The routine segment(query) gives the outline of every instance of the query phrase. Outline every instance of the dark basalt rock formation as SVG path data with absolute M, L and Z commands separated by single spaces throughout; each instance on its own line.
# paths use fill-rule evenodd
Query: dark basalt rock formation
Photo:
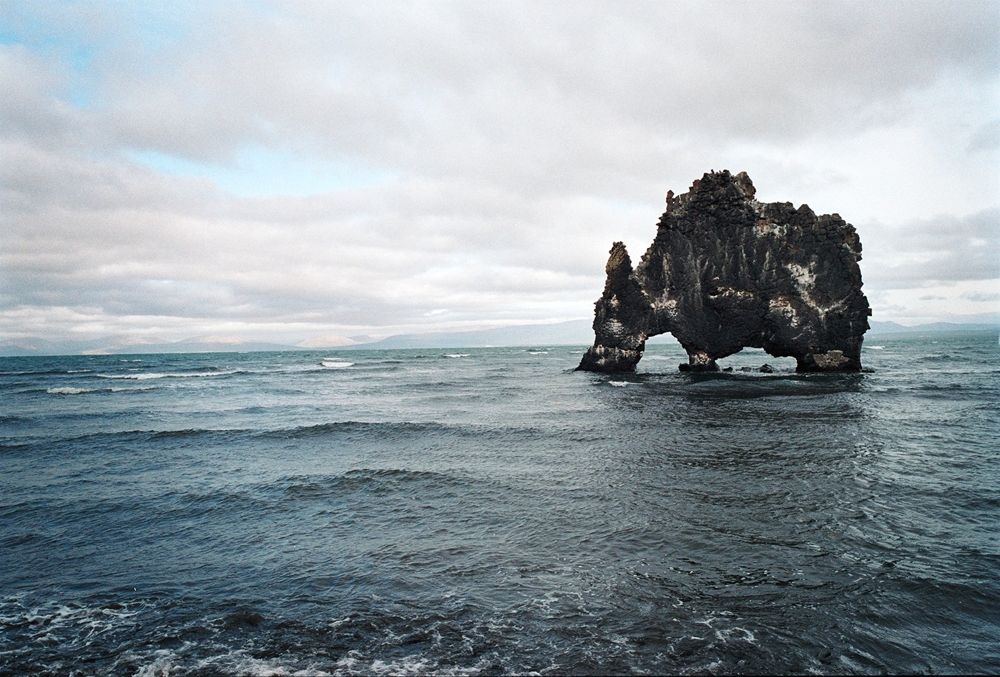
M 647 337 L 669 332 L 681 343 L 690 358 L 681 370 L 718 370 L 716 360 L 754 346 L 774 356 L 795 356 L 798 371 L 859 371 L 863 334 L 868 328 L 869 304 L 861 289 L 861 244 L 854 228 L 837 214 L 817 216 L 806 204 L 796 209 L 791 203 L 761 203 L 754 200 L 755 189 L 745 172 L 734 176 L 724 171 L 707 173 L 684 195 L 667 194 L 667 209 L 659 221 L 657 234 L 635 271 L 624 245 L 617 241 L 611 249 L 604 292 L 595 305 L 595 343 L 584 356 L 578 369 L 603 372 L 633 371 L 641 357 Z

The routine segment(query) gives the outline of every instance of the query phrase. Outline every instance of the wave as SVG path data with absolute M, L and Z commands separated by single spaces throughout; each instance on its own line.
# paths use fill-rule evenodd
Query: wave
M 147 431 L 150 435 L 150 439 L 156 440 L 169 439 L 175 439 L 205 436 L 221 436 L 225 437 L 236 436 L 253 432 L 252 430 L 244 429 L 210 429 L 191 428 L 187 429 L 156 431 Z M 133 435 L 137 432 L 130 431 L 120 434 L 127 435 Z
M 331 436 L 344 436 L 351 440 L 397 441 L 426 436 L 449 436 L 483 441 L 488 440 L 507 440 L 517 437 L 528 437 L 534 439 L 550 436 L 559 436 L 558 431 L 547 431 L 532 427 L 498 427 L 470 424 L 456 425 L 433 422 L 385 422 L 343 421 L 281 429 L 252 432 L 253 436 L 260 439 L 301 440 Z
M 141 380 L 148 380 L 166 378 L 181 378 L 204 377 L 225 376 L 233 374 L 238 372 L 232 371 L 211 371 L 203 372 L 182 372 L 160 373 L 120 374 L 96 374 L 97 378 L 114 379 Z
M 937 353 L 919 357 L 914 362 L 930 362 L 934 363 L 939 362 L 952 362 L 961 359 L 946 353 Z
M 470 355 L 471 354 L 463 353 L 456 353 L 454 354 L 445 354 L 445 357 L 452 358 L 460 358 L 469 357 Z
M 259 651 L 242 648 L 228 648 L 220 653 L 194 658 L 189 653 L 197 654 L 198 644 L 189 647 L 160 649 L 137 664 L 139 677 L 151 677 L 168 674 L 202 674 L 237 675 L 249 677 L 282 677 L 294 675 L 307 675 L 311 677 L 333 677 L 349 675 L 369 675 L 377 677 L 390 677 L 398 675 L 448 675 L 454 677 L 468 677 L 481 674 L 493 665 L 487 658 L 478 658 L 475 665 L 467 667 L 456 666 L 449 659 L 443 667 L 438 659 L 417 653 L 411 656 L 378 658 L 364 655 L 358 650 L 351 650 L 336 660 L 307 658 L 290 651 L 279 657 L 258 657 Z M 189 665 L 195 669 L 193 673 L 187 671 Z M 128 657 L 134 660 L 139 657 L 133 654 Z
M 395 493 L 401 491 L 418 491 L 422 493 L 431 488 L 454 487 L 465 483 L 459 478 L 446 473 L 389 468 L 391 469 L 353 469 L 341 474 L 326 476 L 299 476 L 287 478 L 284 491 L 288 497 L 297 500 L 338 497 L 347 492 L 362 490 L 376 494 Z
M 60 443 L 71 444 L 84 441 L 114 443 L 125 440 L 137 440 L 162 441 L 201 438 L 206 440 L 231 441 L 240 439 L 261 440 L 305 440 L 330 436 L 344 436 L 350 439 L 364 440 L 397 441 L 424 435 L 442 434 L 479 439 L 490 439 L 505 438 L 522 430 L 471 426 L 457 426 L 435 423 L 346 421 L 268 430 L 257 428 L 188 428 L 169 430 L 134 429 L 109 432 L 98 432 L 61 438 Z M 528 434 L 537 435 L 540 431 L 525 429 Z M 9 417 L 0 421 L 10 421 Z
M 350 367 L 354 365 L 354 363 L 345 361 L 335 358 L 326 358 L 321 361 L 322 367 L 337 369 Z
M 143 602 L 118 603 L 114 602 L 87 604 L 76 602 L 27 603 L 17 595 L 0 599 L 0 626 L 11 643 L 6 645 L 0 661 L 0 670 L 7 674 L 26 674 L 42 672 L 48 674 L 64 674 L 78 671 L 65 669 L 65 659 L 85 654 L 96 641 L 123 633 L 133 633 L 141 630 L 140 614 L 148 605 Z M 44 659 L 48 659 L 52 669 L 38 669 L 45 665 Z
M 41 388 L 24 390 L 19 392 L 43 392 L 54 395 L 74 395 L 90 393 L 113 393 L 155 390 L 157 386 L 148 386 L 117 387 L 101 388 L 83 388 L 68 386 L 56 386 L 43 389 Z
M 481 425 L 454 425 L 432 422 L 379 422 L 345 421 L 275 429 L 266 429 L 249 427 L 217 428 L 191 428 L 151 430 L 134 429 L 109 432 L 99 432 L 62 438 L 59 443 L 70 445 L 84 441 L 101 444 L 117 444 L 131 440 L 166 443 L 196 440 L 210 444 L 226 444 L 236 442 L 302 441 L 332 439 L 339 439 L 349 443 L 400 443 L 423 438 L 447 437 L 478 441 L 510 441 L 518 439 L 539 439 L 549 437 L 561 438 L 560 431 L 549 431 L 533 427 L 497 427 Z
M 10 371 L 0 371 L 0 376 L 23 376 L 32 375 L 30 376 L 45 375 L 62 374 L 69 373 L 65 370 L 61 369 L 46 369 L 44 370 L 32 370 Z
M 391 437 L 416 433 L 439 432 L 451 429 L 450 426 L 432 423 L 394 422 L 374 422 L 347 421 L 343 422 L 335 422 L 258 432 L 258 436 L 264 438 L 291 439 L 303 439 L 334 434 L 348 434 L 357 433 L 366 435 L 385 436 Z

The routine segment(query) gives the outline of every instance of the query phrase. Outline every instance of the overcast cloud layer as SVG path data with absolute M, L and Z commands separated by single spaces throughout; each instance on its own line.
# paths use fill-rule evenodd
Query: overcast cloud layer
M 1000 306 L 1000 10 L 998 2 L 582 3 L 191 3 L 24 3 L 0 3 L 0 338 L 121 334 L 179 339 L 198 334 L 236 333 L 255 339 L 293 341 L 317 334 L 379 334 L 588 317 L 603 285 L 603 265 L 612 240 L 624 240 L 635 259 L 651 243 L 667 189 L 682 192 L 706 170 L 748 171 L 762 200 L 808 203 L 818 212 L 837 212 L 858 227 L 866 252 L 861 266 L 876 319 L 905 322 L 996 320 Z

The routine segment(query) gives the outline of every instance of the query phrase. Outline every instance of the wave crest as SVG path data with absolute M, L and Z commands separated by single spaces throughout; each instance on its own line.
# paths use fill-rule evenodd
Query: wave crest
M 355 363 L 333 358 L 330 358 L 321 360 L 321 365 L 326 368 L 335 369 L 339 369 L 351 367 Z

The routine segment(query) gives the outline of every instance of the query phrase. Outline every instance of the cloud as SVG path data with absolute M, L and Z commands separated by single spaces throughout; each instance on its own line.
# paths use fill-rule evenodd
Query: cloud
M 938 321 L 951 322 L 996 323 L 1000 321 L 1000 278 L 988 280 L 972 280 L 937 283 L 930 281 L 921 287 L 887 289 L 881 287 L 867 293 L 873 308 L 873 319 L 882 321 L 889 320 L 908 325 Z
M 229 5 L 217 6 L 170 49 L 153 74 L 142 54 L 121 54 L 109 76 L 108 101 L 116 114 L 101 122 L 113 140 L 197 160 L 231 161 L 248 143 L 315 150 L 332 158 L 369 163 L 383 169 L 439 178 L 458 177 L 505 185 L 522 192 L 575 190 L 611 194 L 640 191 L 651 178 L 662 180 L 663 166 L 680 145 L 713 146 L 712 140 L 762 140 L 781 146 L 814 134 L 842 135 L 900 119 L 907 111 L 906 93 L 929 86 L 944 74 L 981 83 L 996 74 L 996 34 L 982 18 L 998 14 L 992 3 L 955 12 L 952 5 L 818 5 L 644 4 L 623 12 L 610 6 L 526 3 L 497 6 L 400 4 L 360 10 L 343 5 L 310 6 L 298 12 L 256 15 Z M 690 182 L 689 171 L 676 180 Z
M 975 303 L 995 303 L 1000 301 L 1000 293 L 995 293 L 972 292 L 964 295 L 964 298 Z
M 990 150 L 994 150 L 1000 147 L 1000 118 L 982 125 L 971 137 L 968 144 L 967 149 L 971 152 Z
M 763 199 L 808 202 L 819 211 L 837 211 L 859 226 L 866 249 L 863 272 L 870 292 L 997 277 L 996 105 L 1000 8 L 995 2 L 853 3 L 502 3 L 412 3 L 362 5 L 346 3 L 5 4 L 0 13 L 0 313 L 8 332 L 155 331 L 178 339 L 192 333 L 252 332 L 272 338 L 587 317 L 603 284 L 603 261 L 612 240 L 624 239 L 636 259 L 650 242 L 666 190 L 682 191 L 705 170 L 749 170 Z
M 964 217 L 944 216 L 908 222 L 895 227 L 872 225 L 868 228 L 862 267 L 865 288 L 877 319 L 890 319 L 913 323 L 919 321 L 955 321 L 996 322 L 1000 314 L 1000 259 L 1000 209 L 988 209 Z
M 932 282 L 949 282 L 1000 279 L 1000 209 L 990 209 L 963 217 L 943 216 L 907 223 L 895 228 L 872 229 L 874 236 L 866 243 L 865 261 L 862 265 L 866 283 L 889 289 L 901 289 L 924 286 Z

